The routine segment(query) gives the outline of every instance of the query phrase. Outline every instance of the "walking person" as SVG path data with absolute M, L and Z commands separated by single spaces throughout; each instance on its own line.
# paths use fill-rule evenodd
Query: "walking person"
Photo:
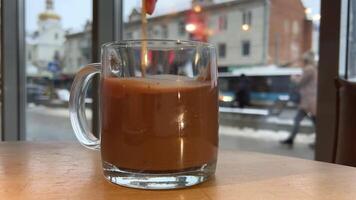
M 242 73 L 239 79 L 236 95 L 237 99 L 239 104 L 238 103 L 239 108 L 243 108 L 249 105 L 250 103 L 250 81 L 246 75 Z
M 314 53 L 308 51 L 303 57 L 304 66 L 303 67 L 303 74 L 299 77 L 292 77 L 292 81 L 296 84 L 300 95 L 300 100 L 297 113 L 294 119 L 294 125 L 292 131 L 287 139 L 281 141 L 281 145 L 282 144 L 292 145 L 296 136 L 299 131 L 301 121 L 306 117 L 309 117 L 312 121 L 315 128 L 316 121 L 316 109 L 317 87 L 317 68 L 315 64 L 314 57 Z

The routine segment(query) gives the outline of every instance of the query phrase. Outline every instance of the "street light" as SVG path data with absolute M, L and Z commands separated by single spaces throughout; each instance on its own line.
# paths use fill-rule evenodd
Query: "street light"
M 316 14 L 312 16 L 312 20 L 315 21 L 320 21 L 321 17 L 321 15 L 320 14 Z
M 191 32 L 190 33 L 195 31 L 197 28 L 195 24 L 193 24 L 189 23 L 191 24 L 186 24 L 185 28 L 187 32 Z
M 250 29 L 250 25 L 246 24 L 243 24 L 242 27 L 243 32 L 244 31 L 248 31 Z
M 311 14 L 312 11 L 311 8 L 306 8 L 305 11 L 306 16 L 307 15 Z
M 195 5 L 193 8 L 194 11 L 198 13 L 201 12 L 202 9 L 200 5 Z

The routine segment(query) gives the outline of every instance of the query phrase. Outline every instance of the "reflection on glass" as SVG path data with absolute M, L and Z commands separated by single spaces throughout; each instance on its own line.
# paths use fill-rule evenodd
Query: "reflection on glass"
M 70 140 L 74 139 L 74 135 L 70 123 L 67 109 L 69 97 L 69 91 L 75 73 L 84 65 L 91 62 L 91 28 L 92 2 L 84 0 L 74 1 L 70 6 L 64 2 L 56 0 L 37 0 L 39 1 L 26 0 L 26 55 L 27 95 L 27 140 Z M 92 99 L 88 98 L 85 100 L 89 105 Z M 90 110 L 88 109 L 86 114 L 90 115 Z
M 308 53 L 313 52 L 315 56 L 313 61 L 318 62 L 318 45 L 320 14 L 320 0 L 290 0 L 286 1 L 270 0 L 268 4 L 263 0 L 253 1 L 231 0 L 174 0 L 170 1 L 158 1 L 154 15 L 148 18 L 148 29 L 153 30 L 149 38 L 162 38 L 188 40 L 195 40 L 212 43 L 217 47 L 218 53 L 220 100 L 221 148 L 240 149 L 294 156 L 313 159 L 313 150 L 307 146 L 314 142 L 314 130 L 313 121 L 307 118 L 301 121 L 301 125 L 297 132 L 302 132 L 296 136 L 294 148 L 287 148 L 278 142 L 289 136 L 293 129 L 300 105 L 298 98 L 303 98 L 300 94 L 298 83 L 291 81 L 292 77 L 303 77 L 305 66 L 304 58 Z M 139 13 L 140 7 L 135 2 L 124 0 L 124 39 L 141 39 L 140 30 Z

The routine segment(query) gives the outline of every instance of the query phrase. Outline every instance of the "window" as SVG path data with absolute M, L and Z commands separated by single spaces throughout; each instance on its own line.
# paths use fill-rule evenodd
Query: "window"
M 220 16 L 219 17 L 219 28 L 220 32 L 221 30 L 225 30 L 227 29 L 228 21 L 227 15 L 222 15 Z
M 147 30 L 148 37 L 152 37 L 153 35 L 153 28 L 152 27 L 148 27 Z
M 250 41 L 243 41 L 242 44 L 242 56 L 250 56 Z
M 225 58 L 226 56 L 226 44 L 224 43 L 220 43 L 218 46 L 218 50 L 219 58 Z
M 67 113 L 70 87 L 74 76 L 81 66 L 91 62 L 91 26 L 86 26 L 92 22 L 92 1 L 83 0 L 73 1 L 69 7 L 66 2 L 55 0 L 25 0 L 26 20 L 26 56 L 25 60 L 26 66 L 27 91 L 26 122 L 26 140 L 76 140 Z M 90 109 L 87 109 L 88 117 L 90 118 Z
M 250 11 L 244 11 L 242 15 L 244 16 L 242 17 L 243 21 L 242 23 L 243 25 L 247 25 L 251 26 L 252 24 L 252 12 Z
M 126 39 L 133 39 L 133 33 L 131 32 L 127 32 L 126 35 Z
M 154 28 L 153 31 L 153 35 L 155 36 L 159 36 L 160 35 L 160 31 L 158 29 Z
M 293 121 L 298 107 L 296 102 L 284 100 L 291 98 L 290 91 L 293 84 L 290 78 L 292 74 L 301 74 L 302 61 L 293 58 L 302 58 L 305 51 L 312 49 L 317 53 L 318 41 L 318 31 L 312 27 L 318 27 L 320 22 L 313 20 L 310 27 L 306 27 L 309 18 L 305 18 L 305 8 L 311 8 L 313 15 L 317 15 L 319 11 L 319 0 L 291 0 L 271 1 L 267 5 L 265 1 L 215 0 L 170 0 L 170 3 L 157 5 L 154 16 L 148 17 L 148 25 L 159 25 L 160 35 L 161 40 L 167 38 L 173 39 L 194 40 L 211 43 L 216 47 L 220 74 L 219 83 L 221 87 L 219 106 L 230 111 L 220 113 L 220 128 L 221 148 L 233 148 L 296 156 L 304 158 L 313 158 L 314 151 L 309 149 L 307 144 L 313 142 L 313 137 L 314 127 L 312 121 L 307 119 L 303 120 L 299 134 L 295 142 L 301 145 L 295 145 L 293 150 L 287 150 L 279 145 L 279 141 L 288 137 L 293 127 Z M 238 109 L 239 101 L 236 95 L 242 72 L 247 75 L 249 87 L 249 105 L 242 109 Z M 140 32 L 139 22 L 135 21 L 129 22 L 129 15 L 136 9 L 140 7 L 136 1 L 124 0 L 124 24 L 131 29 L 123 29 L 123 31 L 135 31 Z M 298 37 L 294 37 L 293 29 L 298 31 Z M 279 104 L 282 98 L 284 103 Z M 174 4 L 182 6 L 169 6 Z M 242 137 L 245 142 L 240 142 Z M 284 76 L 278 76 L 281 72 Z M 257 117 L 256 113 L 262 115 Z M 297 21 L 295 26 L 293 21 Z
M 276 64 L 278 59 L 280 64 L 288 68 L 288 64 L 292 57 L 286 49 L 290 49 L 291 43 L 283 33 L 283 27 L 291 33 L 293 30 L 293 19 L 289 15 L 290 11 L 302 13 L 303 11 L 298 10 L 298 7 L 289 6 L 282 9 L 270 9 L 262 4 L 258 4 L 258 1 L 243 1 L 244 4 L 237 3 L 230 7 L 229 8 L 221 6 L 216 11 L 213 5 L 207 17 L 211 19 L 213 14 L 215 19 L 213 26 L 207 27 L 216 30 L 216 16 L 227 14 L 231 12 L 239 13 L 241 10 L 252 9 L 251 17 L 251 24 L 252 22 L 252 13 L 254 16 L 253 22 L 255 27 L 258 27 L 258 31 L 254 32 L 249 39 L 253 42 L 253 51 L 250 52 L 250 57 L 242 59 L 238 58 L 242 51 L 242 41 L 231 36 L 239 34 L 241 30 L 232 33 L 230 32 L 232 28 L 239 29 L 241 21 L 247 21 L 248 15 L 245 15 L 244 20 L 232 21 L 236 19 L 230 19 L 229 28 L 230 30 L 226 31 L 230 37 L 226 36 L 224 31 L 220 33 L 212 32 L 207 39 L 208 42 L 212 43 L 216 46 L 218 46 L 216 41 L 229 43 L 229 55 L 228 59 L 223 59 L 219 60 L 219 70 L 227 72 L 235 72 L 241 66 L 253 69 L 257 66 L 269 64 Z M 169 6 L 158 7 L 157 10 L 161 16 L 160 19 L 168 24 L 167 27 L 167 38 L 169 32 L 171 38 L 174 40 L 179 32 L 177 29 L 177 23 L 181 20 L 183 14 L 179 12 L 189 10 L 190 0 L 172 0 L 172 1 L 184 4 L 184 6 L 169 10 Z M 314 19 L 311 23 L 313 27 L 312 31 L 313 35 L 312 42 L 312 47 L 308 48 L 315 52 L 316 52 L 318 58 L 318 38 L 320 22 L 319 7 L 319 0 L 300 0 L 296 1 L 280 1 L 288 4 L 292 2 L 300 2 L 304 3 L 305 7 L 312 8 L 312 13 L 308 14 Z M 356 63 L 355 54 L 356 45 L 353 44 L 356 37 L 353 30 L 355 26 L 354 22 L 356 18 L 354 13 L 356 13 L 354 7 L 350 7 L 350 27 L 349 38 L 347 41 L 349 46 L 348 53 L 348 63 L 342 66 L 348 66 L 348 70 L 344 72 L 348 74 L 349 78 L 356 77 Z M 26 21 L 27 33 L 34 33 L 34 35 L 39 35 L 41 30 L 33 29 L 36 25 L 38 12 L 34 10 L 45 10 L 44 7 L 45 0 L 39 0 L 35 1 L 31 0 L 26 0 L 26 20 L 32 17 L 32 26 Z M 260 79 L 251 81 L 254 85 L 250 91 L 254 93 L 251 97 L 251 108 L 255 106 L 253 101 L 257 99 L 260 100 L 259 92 L 266 90 L 272 91 L 277 87 L 279 88 L 286 84 L 281 84 L 283 81 L 278 84 L 264 84 L 262 78 Z M 60 118 L 61 112 L 51 112 L 56 110 L 57 109 L 47 107 L 42 104 L 36 108 L 34 104 L 30 103 L 27 108 L 28 120 L 34 121 L 34 123 L 29 123 L 28 130 L 32 128 L 32 131 L 37 128 L 32 124 L 39 124 L 40 119 L 46 119 L 46 116 L 38 118 L 38 107 L 44 106 L 47 110 L 52 111 L 47 113 L 55 115 Z M 42 54 L 29 53 L 26 61 L 32 61 L 36 64 L 26 63 L 28 78 L 32 79 L 30 73 L 37 73 L 41 76 L 49 76 L 45 67 L 41 68 L 37 67 L 38 63 L 43 66 L 39 60 Z M 292 150 L 279 149 L 278 145 L 273 145 L 278 149 L 274 152 L 287 155 L 292 154 L 299 155 L 298 151 L 302 149 L 303 154 L 311 155 L 312 151 L 307 149 L 307 141 L 313 141 L 304 138 L 309 138 L 309 135 L 299 134 L 297 138 L 297 144 L 300 135 L 304 144 L 300 145 L 295 145 Z M 83 2 L 83 7 L 76 10 L 75 14 L 82 15 L 82 13 L 90 13 L 92 8 L 87 8 L 87 5 L 91 5 L 91 1 L 79 0 L 77 2 Z M 134 1 L 128 0 L 123 0 L 125 5 L 123 12 L 126 17 L 125 12 L 131 11 L 138 4 Z M 311 123 L 307 120 L 304 120 L 301 131 L 303 133 L 306 131 L 311 133 L 313 132 Z M 74 26 L 65 24 L 65 28 L 69 30 L 68 34 L 71 34 L 77 30 L 81 30 L 81 25 L 75 25 Z M 237 82 L 238 77 L 234 77 L 226 81 L 228 86 L 223 89 L 232 90 L 234 82 Z M 263 29 L 264 22 L 268 22 L 268 28 L 272 23 L 280 25 L 280 27 L 276 27 L 276 31 L 271 29 L 267 30 Z M 222 130 L 222 148 L 228 147 L 226 140 L 231 140 L 233 137 L 226 139 Z M 0 17 L 4 17 L 2 22 L 6 22 L 4 12 L 6 12 L 6 5 L 4 4 L 0 10 Z M 303 25 L 299 20 L 298 24 L 301 37 L 304 37 L 304 32 Z M 293 117 L 287 117 L 286 121 L 279 116 L 273 116 L 273 119 L 277 119 L 284 122 L 291 121 Z M 301 47 L 299 40 L 296 45 L 299 45 L 300 50 L 296 56 L 300 58 L 305 49 Z M 268 130 L 267 135 L 270 133 L 277 133 L 281 135 L 285 134 L 287 130 L 280 131 Z M 295 107 L 287 107 L 289 116 L 293 116 L 293 112 L 295 112 Z M 62 3 L 61 1 L 53 0 L 55 3 L 54 11 L 58 12 L 58 5 Z M 74 43 L 72 52 L 75 50 L 79 52 L 83 50 L 77 48 L 78 44 Z M 66 128 L 71 129 L 69 124 L 64 122 L 66 120 L 58 120 L 58 122 L 63 122 Z M 276 1 L 270 1 L 273 7 L 279 7 L 278 2 Z M 279 13 L 283 16 L 276 18 L 275 10 L 284 11 Z M 301 65 L 298 61 L 292 65 L 298 70 Z M 258 132 L 259 130 L 263 131 L 264 136 L 266 132 L 257 126 L 258 127 L 251 127 Z M 270 18 L 272 21 L 265 20 L 264 16 L 269 16 L 265 14 L 270 14 Z M 133 32 L 133 36 L 139 37 L 140 30 L 136 32 Z M 289 19 L 287 25 L 283 26 L 283 19 Z M 279 40 L 275 38 L 276 32 L 281 33 Z M 278 137 L 272 137 L 271 141 L 275 144 Z M 27 45 L 31 45 L 33 41 L 31 40 L 26 44 L 26 49 L 30 49 Z M 226 1 L 220 1 L 216 0 L 213 4 L 218 4 Z M 265 45 L 259 38 L 263 38 L 267 41 Z M 259 146 L 252 142 L 249 146 Z M 5 52 L 5 48 L 0 48 L 0 51 Z M 241 119 L 235 119 L 238 124 Z M 227 41 L 221 41 L 220 38 L 223 38 Z M 302 44 L 307 47 L 310 44 Z M 61 56 L 63 56 L 64 52 L 60 52 Z M 75 59 L 77 55 L 73 55 L 73 59 Z M 63 70 L 69 69 L 64 66 Z M 55 36 L 49 35 L 51 39 Z M 275 151 L 273 149 L 271 144 L 271 151 Z M 206 12 L 203 8 L 202 13 Z M 163 38 L 166 35 L 162 33 Z M 36 127 L 39 129 L 42 127 L 38 126 Z M 351 4 L 352 0 L 348 0 Z M 75 0 L 72 4 L 76 4 Z M 40 6 L 36 5 L 38 4 L 43 4 Z M 1 35 L 4 31 L 0 31 Z M 215 39 L 219 36 L 219 40 Z M 267 83 L 271 83 L 270 79 Z M 267 120 L 270 116 L 266 116 Z M 89 20 L 92 13 L 89 15 Z M 43 27 L 44 32 L 46 27 Z M 61 21 L 65 20 L 63 17 Z M 5 93 L 7 91 L 0 91 Z M 67 32 L 63 35 L 66 36 Z M 253 5 L 249 3 L 253 2 Z M 232 55 L 238 55 L 235 57 Z M 222 119 L 224 116 L 222 113 Z M 289 124 L 288 128 L 291 128 Z M 243 146 L 248 146 L 244 144 Z
M 81 58 L 77 58 L 77 64 L 78 66 L 82 66 L 83 64 L 83 59 Z
M 288 20 L 284 20 L 284 31 L 287 35 L 289 32 L 289 28 L 290 30 L 289 25 L 289 21 Z
M 298 35 L 299 34 L 300 26 L 298 22 L 298 21 L 295 20 L 293 23 L 293 30 L 292 30 L 294 35 Z
M 72 68 L 76 65 L 73 63 L 73 59 L 71 58 L 67 59 L 70 60 L 68 62 L 69 66 L 73 67 Z
M 164 24 L 161 26 L 162 30 L 162 37 L 164 38 L 168 38 L 169 36 L 168 28 L 166 24 Z
M 346 78 L 351 81 L 356 82 L 356 3 L 353 1 L 349 1 L 350 3 L 349 23 L 349 31 L 348 50 L 347 48 L 348 55 L 347 66 L 344 73 Z
M 180 36 L 185 35 L 186 32 L 185 27 L 185 22 L 183 21 L 179 21 L 178 24 L 178 31 Z

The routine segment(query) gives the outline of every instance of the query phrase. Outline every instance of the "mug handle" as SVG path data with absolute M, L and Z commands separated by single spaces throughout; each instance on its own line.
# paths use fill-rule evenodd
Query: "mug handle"
M 89 83 L 90 85 L 92 79 L 95 75 L 100 73 L 101 65 L 100 63 L 93 63 L 87 65 L 79 71 L 75 77 L 71 88 L 69 104 L 69 110 L 71 123 L 76 137 L 82 145 L 90 149 L 100 149 L 100 139 L 94 136 L 89 127 L 86 119 L 85 108 L 85 97 L 88 89 Z

